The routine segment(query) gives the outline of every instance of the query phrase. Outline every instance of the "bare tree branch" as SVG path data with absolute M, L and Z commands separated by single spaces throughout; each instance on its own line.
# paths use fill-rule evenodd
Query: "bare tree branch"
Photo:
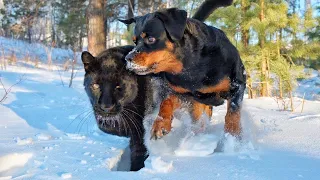
M 2 81 L 2 77 L 0 73 L 0 84 L 4 90 L 5 92 L 5 94 L 3 96 L 2 98 L 1 96 L 0 103 L 1 104 L 7 99 L 9 94 L 14 86 L 18 85 L 20 83 L 24 80 L 25 80 L 24 76 L 26 75 L 24 74 L 22 75 L 16 83 L 12 85 L 8 88 L 5 87 Z

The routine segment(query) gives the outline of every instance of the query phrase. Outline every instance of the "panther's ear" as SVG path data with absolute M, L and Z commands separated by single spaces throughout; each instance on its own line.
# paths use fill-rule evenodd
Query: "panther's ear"
M 155 12 L 155 17 L 159 18 L 164 24 L 166 30 L 170 37 L 173 41 L 178 41 L 182 39 L 186 27 L 187 19 L 187 12 L 183 10 L 180 10 L 176 8 L 169 8 L 171 9 L 167 9 Z
M 135 18 L 131 18 L 127 19 L 123 19 L 125 20 L 119 19 L 118 20 L 123 23 L 128 25 L 133 23 L 137 21 L 136 20 Z
M 95 57 L 90 54 L 89 52 L 85 51 L 83 52 L 82 53 L 81 57 L 84 67 L 85 71 L 88 72 L 89 72 L 90 62 L 91 64 L 93 60 L 94 62 Z

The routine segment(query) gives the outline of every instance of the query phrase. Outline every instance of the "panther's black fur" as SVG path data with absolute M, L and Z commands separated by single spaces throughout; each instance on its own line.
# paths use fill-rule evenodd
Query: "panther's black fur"
M 101 130 L 107 133 L 120 136 L 130 137 L 131 163 L 131 171 L 136 171 L 144 167 L 144 162 L 147 157 L 147 150 L 144 144 L 144 134 L 143 119 L 146 114 L 152 110 L 152 89 L 150 83 L 151 79 L 146 76 L 137 76 L 125 69 L 125 57 L 133 47 L 131 46 L 125 46 L 108 49 L 102 52 L 97 57 L 93 57 L 89 52 L 83 52 L 81 57 L 85 69 L 84 86 L 93 108 L 97 123 Z

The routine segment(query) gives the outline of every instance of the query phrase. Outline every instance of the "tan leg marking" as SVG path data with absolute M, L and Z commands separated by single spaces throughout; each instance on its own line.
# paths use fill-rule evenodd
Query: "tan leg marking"
M 241 127 L 240 118 L 241 118 L 240 109 L 236 111 L 232 112 L 230 106 L 230 100 L 228 100 L 227 109 L 227 113 L 225 117 L 225 124 L 224 128 L 225 132 L 227 132 L 234 136 L 238 137 L 240 136 L 242 131 Z
M 177 96 L 173 95 L 171 95 L 163 101 L 162 102 L 160 106 L 159 115 L 158 113 L 158 118 L 154 121 L 153 126 L 151 132 L 151 139 L 157 139 L 162 137 L 171 131 L 172 126 L 171 125 L 173 117 L 173 114 L 176 109 L 180 108 L 181 104 L 180 100 Z

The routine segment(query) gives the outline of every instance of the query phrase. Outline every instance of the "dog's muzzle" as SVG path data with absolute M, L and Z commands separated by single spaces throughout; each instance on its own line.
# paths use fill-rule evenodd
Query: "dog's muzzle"
M 128 53 L 128 55 L 126 55 L 125 60 L 129 62 L 133 61 L 134 57 L 139 53 L 140 53 L 135 47 L 133 50 Z

